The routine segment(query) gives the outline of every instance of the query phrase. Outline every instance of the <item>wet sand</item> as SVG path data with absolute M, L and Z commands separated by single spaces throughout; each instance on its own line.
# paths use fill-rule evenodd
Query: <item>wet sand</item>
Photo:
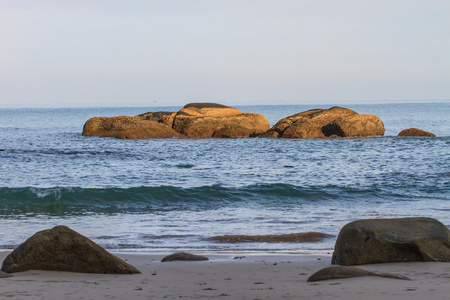
M 0 278 L 0 299 L 213 299 L 217 298 L 230 299 L 383 299 L 446 299 L 450 293 L 450 263 L 396 263 L 359 266 L 370 271 L 386 272 L 409 277 L 411 281 L 374 277 L 366 277 L 313 282 L 307 282 L 308 277 L 321 268 L 330 266 L 331 254 L 264 254 L 226 253 L 207 255 L 210 261 L 160 263 L 165 254 L 129 254 L 115 254 L 138 268 L 143 274 L 125 275 L 111 275 L 45 271 L 35 270 L 17 273 L 12 278 Z M 0 252 L 0 262 L 4 259 L 9 252 Z

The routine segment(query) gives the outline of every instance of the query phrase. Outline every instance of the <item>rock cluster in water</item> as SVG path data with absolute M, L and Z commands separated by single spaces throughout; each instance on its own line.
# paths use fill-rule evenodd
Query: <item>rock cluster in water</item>
M 109 117 L 93 117 L 84 124 L 83 135 L 89 136 L 112 137 L 126 139 L 169 138 L 239 138 L 252 137 L 283 138 L 310 138 L 343 137 L 360 137 L 384 135 L 385 130 L 382 122 L 376 115 L 361 115 L 349 109 L 337 107 L 333 107 L 329 109 L 316 109 L 296 114 L 281 120 L 271 128 L 267 120 L 263 115 L 255 113 L 244 113 L 237 108 L 211 103 L 193 103 L 187 105 L 177 112 L 149 112 L 132 117 L 128 116 Z
M 434 219 L 421 217 L 413 218 L 377 219 L 365 219 L 352 222 L 344 226 L 339 233 L 332 258 L 332 264 L 345 265 L 356 265 L 378 263 L 403 262 L 423 261 L 450 262 L 450 230 L 440 222 Z
M 187 105 L 178 112 L 151 112 L 138 115 L 133 117 L 125 116 L 121 116 L 109 118 L 105 117 L 95 117 L 90 119 L 84 124 L 83 135 L 88 136 L 113 137 L 117 138 L 128 139 L 167 138 L 241 138 L 259 135 L 267 131 L 270 127 L 269 123 L 263 115 L 255 113 L 244 113 L 238 109 L 218 104 L 208 103 L 193 103 Z
M 94 242 L 65 226 L 57 226 L 53 228 L 37 232 L 8 255 L 3 262 L 1 271 L 11 273 L 32 270 L 67 271 L 72 272 L 93 273 L 116 274 L 126 274 L 141 273 L 137 269 L 119 258 L 111 254 Z
M 382 122 L 376 115 L 359 114 L 352 110 L 339 107 L 333 107 L 329 109 L 315 109 L 300 113 L 284 118 L 279 121 L 267 132 L 263 136 L 267 137 L 282 138 L 314 138 L 337 137 L 355 137 L 378 136 L 384 135 L 385 130 Z

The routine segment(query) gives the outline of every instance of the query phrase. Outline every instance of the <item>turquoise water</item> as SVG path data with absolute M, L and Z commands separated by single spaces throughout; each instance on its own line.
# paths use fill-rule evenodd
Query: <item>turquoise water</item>
M 350 221 L 363 218 L 422 216 L 433 217 L 449 226 L 450 130 L 450 103 L 430 103 L 426 104 L 388 104 L 347 106 L 358 112 L 377 114 L 385 124 L 385 137 L 337 139 L 282 140 L 250 138 L 246 139 L 120 140 L 109 138 L 85 137 L 81 135 L 84 122 L 94 116 L 134 115 L 149 111 L 167 110 L 176 111 L 181 107 L 70 109 L 0 109 L 0 249 L 13 249 L 36 231 L 60 224 L 67 225 L 109 249 L 124 251 L 206 250 L 306 250 L 331 249 L 334 244 L 334 237 L 315 244 L 263 243 L 224 244 L 211 241 L 211 236 L 240 234 L 251 235 L 276 234 L 316 231 L 337 235 L 341 227 Z M 300 106 L 239 106 L 242 111 L 263 113 L 273 126 L 280 118 L 316 107 Z M 395 137 L 401 129 L 416 127 L 435 133 L 437 138 Z

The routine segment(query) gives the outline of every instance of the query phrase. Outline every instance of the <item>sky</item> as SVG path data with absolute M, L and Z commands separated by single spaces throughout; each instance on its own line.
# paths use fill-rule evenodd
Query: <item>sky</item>
M 450 0 L 444 0 L 244 0 L 57 0 L 0 0 L 0 108 L 36 107 L 168 106 L 194 102 L 213 102 L 231 105 L 283 104 L 324 104 L 450 101 Z

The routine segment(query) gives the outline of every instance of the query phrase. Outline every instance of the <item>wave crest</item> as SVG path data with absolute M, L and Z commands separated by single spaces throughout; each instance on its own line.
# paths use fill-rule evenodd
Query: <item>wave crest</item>
M 248 204 L 285 207 L 291 205 L 299 205 L 322 201 L 382 201 L 388 199 L 411 201 L 411 196 L 406 192 L 402 193 L 400 189 L 369 187 L 345 187 L 332 185 L 303 187 L 278 183 L 272 184 L 251 185 L 240 187 L 225 187 L 217 185 L 185 188 L 170 186 L 119 188 L 91 188 L 69 187 L 39 188 L 32 187 L 20 188 L 0 188 L 0 216 L 5 217 L 24 214 L 29 215 L 55 215 L 59 216 L 87 214 L 151 213 L 178 210 L 201 210 L 216 209 L 224 206 Z

